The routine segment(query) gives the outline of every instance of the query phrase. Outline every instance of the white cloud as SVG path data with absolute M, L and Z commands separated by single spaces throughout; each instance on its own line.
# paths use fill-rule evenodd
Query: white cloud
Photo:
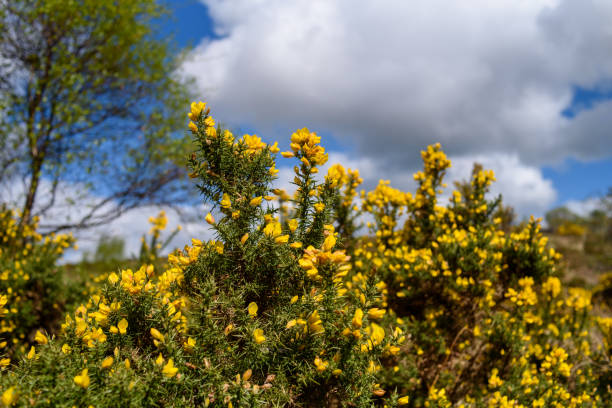
M 540 169 L 522 162 L 516 154 L 493 154 L 485 156 L 481 155 L 457 157 L 451 157 L 452 165 L 448 173 L 449 181 L 467 180 L 470 176 L 472 167 L 475 162 L 482 164 L 484 168 L 494 170 L 497 180 L 491 185 L 491 196 L 502 195 L 503 203 L 512 206 L 519 217 L 526 217 L 530 215 L 543 216 L 557 198 L 557 194 L 550 180 L 545 179 Z
M 563 205 L 572 212 L 582 217 L 588 216 L 592 211 L 603 208 L 601 198 L 590 198 L 583 200 L 569 200 Z
M 94 254 L 100 237 L 104 235 L 122 238 L 125 242 L 124 255 L 128 257 L 138 257 L 141 244 L 141 237 L 149 232 L 151 225 L 148 221 L 149 217 L 158 215 L 161 209 L 165 211 L 168 219 L 167 229 L 161 233 L 161 239 L 165 240 L 179 224 L 182 228 L 169 244 L 164 251 L 165 255 L 177 248 L 182 248 L 187 244 L 191 245 L 191 237 L 205 240 L 213 238 L 213 233 L 203 219 L 206 213 L 203 207 L 191 208 L 181 208 L 183 215 L 183 220 L 174 209 L 165 207 L 142 207 L 129 211 L 120 217 L 105 225 L 86 230 L 76 231 L 75 235 L 77 239 L 78 249 L 67 251 L 62 262 L 79 262 L 85 253 Z M 147 241 L 151 238 L 147 235 Z
M 358 154 L 404 169 L 416 166 L 419 150 L 430 143 L 440 141 L 449 155 L 504 153 L 517 155 L 528 165 L 551 163 L 572 155 L 587 159 L 611 155 L 612 140 L 607 131 L 612 125 L 611 104 L 601 104 L 596 119 L 583 112 L 573 121 L 559 115 L 570 102 L 573 86 L 605 86 L 612 77 L 612 34 L 609 23 L 612 19 L 612 2 L 605 0 L 476 0 L 467 2 L 435 0 L 393 1 L 259 0 L 205 1 L 222 39 L 205 41 L 195 50 L 193 59 L 184 65 L 185 72 L 196 75 L 205 99 L 210 100 L 214 115 L 224 121 L 238 120 L 262 131 L 288 131 L 305 125 L 332 134 L 345 144 L 355 145 Z
M 124 255 L 129 257 L 138 256 L 141 243 L 141 237 L 149 232 L 151 225 L 148 221 L 149 217 L 157 215 L 160 210 L 164 210 L 168 218 L 168 224 L 166 229 L 162 234 L 162 239 L 168 236 L 180 224 L 182 229 L 167 246 L 165 253 L 169 253 L 176 248 L 181 248 L 190 243 L 192 238 L 198 238 L 203 240 L 213 238 L 213 233 L 203 219 L 207 211 L 206 206 L 202 205 L 197 207 L 177 206 L 176 209 L 163 206 L 142 207 L 134 209 L 106 224 L 92 228 L 72 231 L 77 240 L 78 250 L 67 250 L 61 262 L 77 262 L 81 260 L 85 252 L 94 254 L 100 237 L 104 235 L 122 238 L 125 242 Z M 43 226 L 48 223 L 55 225 L 76 221 L 88 213 L 90 206 L 97 204 L 101 198 L 91 194 L 82 185 L 61 182 L 57 190 L 55 205 L 40 220 L 39 224 Z M 11 208 L 19 208 L 23 203 L 25 185 L 16 179 L 12 179 L 0 186 L 0 194 L 3 198 L 3 202 Z M 38 193 L 39 200 L 44 202 L 49 199 L 51 192 L 51 185 L 48 180 L 42 179 Z M 41 208 L 35 206 L 34 213 Z M 110 204 L 101 209 L 110 208 Z

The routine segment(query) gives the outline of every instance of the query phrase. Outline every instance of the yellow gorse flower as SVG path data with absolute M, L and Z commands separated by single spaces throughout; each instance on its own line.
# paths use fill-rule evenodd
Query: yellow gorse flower
M 113 357 L 109 356 L 103 360 L 101 364 L 101 368 L 104 369 L 111 367 L 114 361 Z
M 190 337 L 189 337 L 186 342 L 183 343 L 183 346 L 185 350 L 189 352 L 193 351 L 194 348 L 196 344 L 196 340 Z
M 308 328 L 311 333 L 316 334 L 324 332 L 324 328 L 318 310 L 314 310 L 310 315 L 308 318 L 307 322 L 308 324 Z
M 118 322 L 117 327 L 118 329 L 120 334 L 125 334 L 128 326 L 128 323 L 126 319 L 124 318 Z
M 43 334 L 39 331 L 37 331 L 35 335 L 35 340 L 38 344 L 42 344 L 43 345 L 48 343 L 48 338 Z
M 407 405 L 409 402 L 409 396 L 404 396 L 398 399 L 398 405 Z
M 191 109 L 189 113 L 188 114 L 189 119 L 192 121 L 197 121 L 199 118 L 201 114 L 206 108 L 206 103 L 200 101 L 198 102 L 192 102 L 191 105 Z
M 163 335 L 160 331 L 155 328 L 151 328 L 150 331 L 151 336 L 157 341 L 162 342 L 164 342 L 165 339 Z
M 257 315 L 258 307 L 256 303 L 254 302 L 250 302 L 247 308 L 249 316 L 252 317 L 256 317 Z
M 352 324 L 353 328 L 358 329 L 362 327 L 362 323 L 364 315 L 364 314 L 362 310 L 363 309 L 357 308 L 352 319 Z
M 266 337 L 263 334 L 263 330 L 261 329 L 255 329 L 253 332 L 253 338 L 256 344 L 260 344 L 266 341 Z
M 174 367 L 174 363 L 172 358 L 170 358 L 165 366 L 163 367 L 162 372 L 165 377 L 170 378 L 174 377 L 178 371 L 178 368 Z
M 90 385 L 90 378 L 88 375 L 88 369 L 83 369 L 80 374 L 74 377 L 74 383 L 78 386 L 85 389 Z
M 16 403 L 18 399 L 18 394 L 14 387 L 9 387 L 9 388 L 5 390 L 2 394 L 2 402 L 5 407 L 9 407 Z
M 222 208 L 227 209 L 229 209 L 231 206 L 231 201 L 229 195 L 226 193 L 224 193 L 222 199 L 220 203 Z
M 384 309 L 376 308 L 370 308 L 372 309 L 368 310 L 368 316 L 370 319 L 377 320 L 381 320 L 384 315 L 386 311 Z
M 322 372 L 326 370 L 329 365 L 329 362 L 327 361 L 322 360 L 321 358 L 317 356 L 314 360 L 314 363 L 316 367 L 317 371 Z

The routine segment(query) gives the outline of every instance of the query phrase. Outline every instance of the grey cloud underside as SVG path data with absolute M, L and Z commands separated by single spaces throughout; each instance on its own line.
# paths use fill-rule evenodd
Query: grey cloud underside
M 187 73 L 197 76 L 203 99 L 209 101 L 215 117 L 231 125 L 233 120 L 249 124 L 270 140 L 287 138 L 291 130 L 305 126 L 336 138 L 343 146 L 350 146 L 358 160 L 367 160 L 378 171 L 375 178 L 389 178 L 400 184 L 420 165 L 419 152 L 428 144 L 440 141 L 448 155 L 468 162 L 490 158 L 489 163 L 504 173 L 503 194 L 513 198 L 527 211 L 541 211 L 555 200 L 554 188 L 543 177 L 537 166 L 558 163 L 570 156 L 587 161 L 612 156 L 612 102 L 603 102 L 569 120 L 560 113 L 570 104 L 574 87 L 612 90 L 612 2 L 606 0 L 513 0 L 450 2 L 441 0 L 393 1 L 359 1 L 205 0 L 221 39 L 203 41 L 183 68 Z M 530 203 L 521 201 L 528 191 L 535 191 Z
M 185 68 L 187 72 L 198 75 L 200 84 L 219 117 L 240 119 L 263 129 L 307 126 L 328 130 L 343 143 L 355 145 L 359 153 L 400 163 L 415 163 L 419 151 L 428 144 L 439 140 L 450 154 L 514 152 L 530 164 L 549 164 L 573 155 L 586 160 L 609 156 L 612 151 L 608 129 L 612 123 L 611 105 L 601 104 L 596 112 L 581 112 L 573 122 L 561 116 L 561 111 L 570 103 L 572 86 L 603 87 L 612 77 L 612 32 L 608 29 L 612 16 L 612 3 L 605 1 L 513 1 L 454 3 L 438 1 L 397 2 L 308 1 L 224 2 L 211 0 L 206 2 L 224 38 L 201 45 Z

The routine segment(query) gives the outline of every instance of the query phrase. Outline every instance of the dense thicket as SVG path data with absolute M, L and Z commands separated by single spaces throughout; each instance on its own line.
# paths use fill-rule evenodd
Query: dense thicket
M 35 345 L 5 362 L 0 382 L 3 403 L 8 406 L 209 406 L 368 407 L 372 406 L 449 407 L 608 407 L 611 399 L 612 320 L 601 303 L 594 312 L 590 291 L 562 286 L 557 253 L 549 247 L 536 219 L 509 231 L 499 212 L 500 199 L 490 200 L 487 195 L 494 173 L 475 167 L 471 181 L 452 193 L 449 204 L 439 202 L 445 171 L 451 164 L 437 144 L 423 151 L 424 170 L 414 175 L 419 187 L 414 194 L 402 192 L 383 182 L 357 200 L 359 173 L 336 164 L 323 177 L 317 174 L 328 158 L 318 136 L 305 128 L 291 135 L 291 151 L 280 153 L 296 160 L 293 197 L 271 187 L 276 176 L 275 157 L 280 149 L 248 134 L 239 138 L 217 126 L 202 102 L 191 104 L 189 128 L 193 134 L 195 150 L 189 159 L 190 172 L 204 198 L 216 208 L 205 217 L 216 237 L 205 242 L 194 238 L 191 245 L 170 255 L 166 266 L 145 261 L 141 268 L 112 272 L 99 278 L 88 301 L 66 316 L 60 332 L 44 326 L 30 338 Z M 368 216 L 369 235 L 355 235 L 360 218 Z M 152 220 L 157 238 L 164 224 L 161 217 Z M 20 261 L 12 254 L 7 263 Z

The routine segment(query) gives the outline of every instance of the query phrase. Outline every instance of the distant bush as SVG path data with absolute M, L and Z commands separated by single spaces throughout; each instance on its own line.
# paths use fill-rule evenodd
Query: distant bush
M 565 236 L 582 236 L 586 233 L 587 229 L 583 226 L 572 222 L 565 222 L 557 228 L 557 233 Z
M 125 253 L 124 255 L 125 242 L 122 238 L 102 235 L 99 240 L 95 253 L 93 260 L 95 262 L 114 262 L 119 261 L 124 259 Z

